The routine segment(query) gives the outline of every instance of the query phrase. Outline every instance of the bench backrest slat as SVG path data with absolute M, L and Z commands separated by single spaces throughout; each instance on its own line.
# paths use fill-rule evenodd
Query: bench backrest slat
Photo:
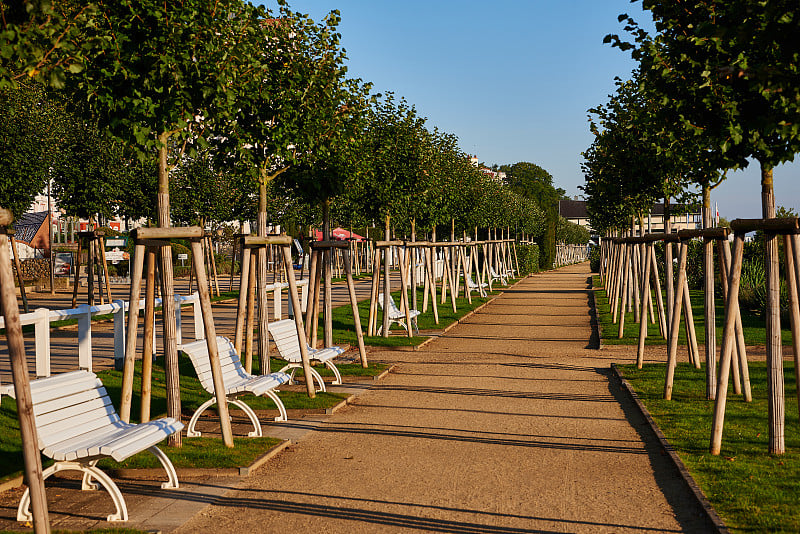
M 240 358 L 229 339 L 222 336 L 217 336 L 217 344 L 223 380 L 227 390 L 230 384 L 250 378 L 241 364 Z M 214 390 L 213 379 L 208 351 L 207 341 L 205 339 L 181 345 L 181 350 L 190 357 L 201 384 L 206 391 L 213 394 Z
M 290 319 L 281 320 L 269 323 L 268 328 L 282 359 L 292 362 L 301 361 L 301 351 L 295 321 Z

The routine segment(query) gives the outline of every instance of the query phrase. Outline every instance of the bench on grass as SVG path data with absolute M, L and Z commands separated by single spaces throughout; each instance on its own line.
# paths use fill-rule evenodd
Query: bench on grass
M 276 388 L 291 381 L 289 375 L 280 372 L 263 375 L 254 375 L 247 373 L 241 363 L 240 355 L 236 351 L 233 344 L 228 338 L 217 336 L 217 345 L 225 393 L 229 403 L 243 410 L 254 426 L 254 430 L 248 433 L 248 437 L 259 437 L 263 435 L 260 423 L 254 411 L 246 404 L 240 401 L 238 397 L 247 394 L 269 397 L 276 404 L 279 414 L 274 421 L 287 421 L 287 412 L 276 392 Z M 217 403 L 206 339 L 202 339 L 181 345 L 180 350 L 189 356 L 202 387 L 213 396 L 199 407 L 192 416 L 187 429 L 187 437 L 198 437 L 202 434 L 194 428 L 202 412 Z
M 81 490 L 98 489 L 97 481 L 109 492 L 117 511 L 107 517 L 107 521 L 127 521 L 128 515 L 125 501 L 118 487 L 108 475 L 96 466 L 97 460 L 109 457 L 119 462 L 146 449 L 155 454 L 167 473 L 169 481 L 162 483 L 161 488 L 179 488 L 177 475 L 170 459 L 155 445 L 184 427 L 183 423 L 172 418 L 164 418 L 140 424 L 126 423 L 120 420 L 104 386 L 93 372 L 80 370 L 31 381 L 30 386 L 39 448 L 44 455 L 54 459 L 55 463 L 43 471 L 43 480 L 60 471 L 75 470 L 83 472 Z M 32 521 L 29 490 L 26 489 L 18 508 L 17 521 Z
M 281 369 L 282 373 L 290 369 L 292 381 L 297 369 L 302 368 L 302 359 L 296 323 L 291 318 L 269 323 L 268 328 L 278 350 L 279 356 L 288 363 Z M 331 360 L 343 353 L 344 349 L 338 346 L 315 349 L 308 347 L 309 360 L 320 362 L 329 368 L 334 374 L 333 385 L 342 385 L 342 378 L 340 372 Z M 321 376 L 315 369 L 311 368 L 312 379 L 317 381 L 319 385 L 318 391 L 325 392 L 326 386 Z
M 473 279 L 470 273 L 465 273 L 466 284 L 469 291 L 478 291 L 481 296 L 484 297 L 486 296 L 485 288 L 489 285 L 485 282 L 476 283 Z
M 391 323 L 397 323 L 403 327 L 408 333 L 408 327 L 405 323 L 406 317 L 405 313 L 398 308 L 390 294 L 388 299 L 389 329 L 391 329 Z M 410 309 L 411 326 L 418 335 L 419 330 L 416 317 L 422 313 L 418 310 Z M 384 306 L 384 293 L 378 293 L 378 303 L 382 310 Z M 382 334 L 382 324 L 377 333 L 378 336 Z

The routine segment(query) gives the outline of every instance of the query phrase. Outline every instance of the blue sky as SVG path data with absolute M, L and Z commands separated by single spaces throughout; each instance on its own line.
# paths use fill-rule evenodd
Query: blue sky
M 628 54 L 601 43 L 606 34 L 623 32 L 616 15 L 627 12 L 645 23 L 648 19 L 638 3 L 632 4 L 627 0 L 498 0 L 478 2 L 473 0 L 290 0 L 291 8 L 321 20 L 334 8 L 341 12 L 342 43 L 348 54 L 349 75 L 374 83 L 375 92 L 391 91 L 406 98 L 434 126 L 458 136 L 462 149 L 489 165 L 530 161 L 551 172 L 555 184 L 571 195 L 581 194 L 577 187 L 583 183 L 580 154 L 591 143 L 586 110 L 607 101 L 607 96 L 614 91 L 613 77 L 628 78 L 634 65 Z M 760 189 L 757 165 L 731 175 L 712 195 L 723 218 L 760 217 Z M 777 203 L 800 211 L 800 166 L 793 164 L 775 169 L 775 190 Z

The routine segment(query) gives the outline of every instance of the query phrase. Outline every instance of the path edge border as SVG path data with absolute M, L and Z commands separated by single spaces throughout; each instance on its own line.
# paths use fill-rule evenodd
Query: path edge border
M 664 451 L 670 458 L 681 476 L 697 500 L 709 520 L 714 526 L 718 534 L 730 534 L 728 529 L 689 471 L 663 433 L 631 385 L 624 377 L 614 362 L 611 367 L 613 373 L 630 396 L 654 433 Z

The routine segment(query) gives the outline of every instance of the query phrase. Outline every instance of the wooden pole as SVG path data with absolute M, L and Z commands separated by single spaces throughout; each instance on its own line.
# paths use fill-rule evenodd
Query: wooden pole
M 377 249 L 373 249 L 372 252 L 373 259 L 372 264 L 372 279 L 370 297 L 370 306 L 368 322 L 368 335 L 372 336 L 376 335 L 377 313 L 377 297 L 379 293 L 380 275 L 380 251 Z
M 714 400 L 716 392 L 717 367 L 716 356 L 716 319 L 714 277 L 714 260 L 713 241 L 705 238 L 703 242 L 704 262 L 704 303 L 705 325 L 705 352 L 706 374 L 706 394 L 708 400 Z M 703 228 L 709 228 L 713 226 L 710 201 L 710 188 L 707 184 L 703 186 Z
M 305 330 L 306 338 L 310 338 L 311 332 L 311 323 L 313 322 L 315 301 L 317 297 L 315 291 L 317 284 L 316 276 L 319 251 L 315 249 L 310 249 L 310 258 L 308 276 L 308 297 L 305 322 Z
M 247 306 L 248 290 L 249 286 L 250 264 L 251 249 L 243 247 L 241 254 L 242 258 L 238 299 L 237 306 L 237 312 L 235 326 L 234 348 L 238 354 L 242 354 L 241 350 Z
M 287 273 L 287 280 L 289 287 L 289 296 L 291 300 L 293 310 L 297 310 L 294 317 L 301 355 L 301 359 L 306 385 L 307 393 L 310 398 L 315 398 L 315 390 L 314 383 L 311 372 L 307 340 L 303 323 L 301 308 L 297 292 L 297 288 L 291 256 L 291 252 L 290 245 L 281 246 L 283 254 L 284 265 Z
M 358 306 L 358 302 L 355 291 L 352 273 L 350 250 L 346 248 L 345 253 L 345 259 L 344 263 L 349 297 L 353 314 L 355 330 L 359 351 L 360 360 L 363 368 L 367 368 L 368 366 L 365 347 Z
M 211 264 L 213 275 L 213 281 L 216 291 L 216 295 L 220 296 L 219 282 L 213 246 L 213 242 L 211 236 L 207 236 L 207 240 Z
M 626 250 L 624 262 L 624 268 L 622 272 L 622 278 L 620 312 L 618 327 L 618 338 L 622 339 L 624 335 L 624 328 L 626 312 L 631 294 L 629 287 L 632 281 L 631 274 L 631 262 L 633 250 L 633 245 L 625 245 Z
M 25 481 L 28 484 L 35 532 L 49 533 L 50 529 L 40 453 L 38 446 L 38 437 L 34 417 L 33 408 L 23 336 L 16 297 L 10 259 L 8 251 L 8 237 L 4 232 L 0 232 L 0 297 L 12 370 L 12 374 L 22 443 Z M 0 209 L 0 225 L 5 226 L 11 224 L 12 218 L 10 211 Z
M 79 233 L 76 243 L 77 243 L 76 261 L 72 263 L 74 263 L 74 273 L 73 294 L 71 307 L 73 308 L 77 307 L 77 300 L 79 283 L 80 277 L 81 255 L 83 240 Z
M 693 316 L 692 306 L 688 284 L 688 280 L 685 278 L 683 287 L 684 297 L 683 301 L 684 311 L 684 316 L 687 335 L 687 342 L 690 358 L 696 369 L 701 369 L 701 364 Z
M 743 393 L 743 383 L 742 376 L 749 375 L 747 367 L 747 363 L 743 337 L 741 327 L 741 316 L 737 313 L 736 320 L 735 335 L 737 339 L 733 349 L 735 353 L 731 360 L 733 375 L 733 386 L 735 395 Z M 718 240 L 718 252 L 720 259 L 720 270 L 722 287 L 725 307 L 728 305 L 727 300 L 728 296 L 729 284 L 728 280 L 731 266 L 731 259 L 730 246 L 727 240 Z M 749 376 L 746 385 L 749 392 Z M 738 343 L 741 335 L 741 345 Z
M 199 260 L 195 265 L 198 288 L 211 370 L 224 445 L 230 449 L 234 446 L 226 393 L 220 363 L 217 344 L 215 327 L 212 312 L 207 280 L 205 280 L 205 272 L 202 264 Z M 193 256 L 201 258 L 203 253 L 200 241 L 193 240 L 191 244 Z M 261 374 L 268 374 L 269 370 L 262 367 Z
M 251 254 L 249 260 L 249 275 L 247 281 L 247 305 L 246 322 L 245 345 L 245 368 L 248 373 L 252 373 L 253 361 L 253 347 L 255 323 L 255 307 L 257 291 L 257 279 L 256 270 L 257 254 Z
M 647 332 L 647 324 L 646 315 L 647 298 L 641 300 L 642 311 L 641 315 L 640 328 L 637 356 L 637 368 L 641 369 L 643 365 L 645 340 Z M 642 295 L 650 295 L 650 289 L 651 259 L 653 253 L 652 245 L 646 245 L 644 252 L 644 273 L 642 277 Z
M 311 329 L 311 340 L 310 344 L 312 348 L 316 348 L 318 337 L 318 330 L 320 310 L 321 304 L 320 297 L 324 260 L 324 256 L 322 250 L 317 251 L 316 271 L 315 278 L 315 286 L 312 293 L 313 297 L 313 309 Z
M 735 318 L 739 311 L 739 303 L 738 299 L 743 252 L 744 234 L 736 234 L 734 244 L 732 263 L 728 281 L 729 287 L 722 342 L 719 374 L 712 426 L 710 450 L 711 454 L 716 455 L 720 454 L 727 394 L 729 373 L 734 339 Z
M 132 277 L 130 291 L 126 338 L 126 347 L 121 388 L 120 415 L 121 421 L 130 422 L 130 417 L 133 387 L 134 364 L 136 353 L 136 343 L 138 336 L 138 321 L 139 303 L 142 275 L 145 256 L 145 245 L 136 243 L 134 251 L 134 260 L 131 271 Z
M 435 273 L 433 265 L 433 254 L 430 248 L 426 248 L 426 254 L 425 254 L 427 266 L 426 270 L 429 282 L 428 285 L 431 296 L 431 304 L 435 320 L 435 324 L 439 325 L 439 318 L 436 294 Z M 427 293 L 424 297 L 427 298 Z
M 11 246 L 13 254 L 13 259 L 20 291 L 21 298 L 23 305 L 23 309 L 25 313 L 29 313 L 29 308 L 20 262 L 15 239 L 9 228 L 9 233 L 8 238 L 10 238 Z M 74 302 L 73 309 L 76 305 Z M 76 287 L 76 294 L 77 292 L 77 285 Z M 76 296 L 72 299 L 75 300 Z
M 107 298 L 109 303 L 113 303 L 111 291 L 111 287 L 107 260 L 105 250 L 104 235 L 99 235 L 97 241 L 100 253 L 100 257 L 102 262 Z
M 143 335 L 143 345 L 141 391 L 140 422 L 146 422 L 150 420 L 152 381 L 153 349 L 153 338 L 155 326 L 155 278 L 156 250 L 149 246 L 146 251 L 147 261 L 147 267 L 145 297 L 145 311 Z
M 384 303 L 382 317 L 382 335 L 385 339 L 389 337 L 389 313 L 388 300 L 391 294 L 390 274 L 391 256 L 391 246 L 384 247 L 384 276 L 383 285 Z M 390 241 L 391 239 L 389 214 L 387 214 L 385 218 L 385 240 Z
M 407 337 L 413 337 L 409 300 L 406 283 L 407 274 L 406 265 L 406 255 L 408 255 L 411 250 L 405 248 L 405 252 L 400 255 L 399 262 L 401 285 L 400 299 L 401 301 L 401 308 L 405 315 L 407 327 Z
M 791 235 L 784 235 L 786 273 L 786 282 L 789 294 L 790 321 L 792 334 L 792 345 L 794 358 L 795 376 L 796 384 L 800 384 L 800 302 L 798 298 L 797 271 L 797 264 L 795 262 L 795 247 L 799 242 L 797 234 Z M 797 399 L 800 399 L 800 388 L 796 388 L 796 393 Z M 800 410 L 800 403 L 797 408 Z
M 661 335 L 666 339 L 667 329 L 664 303 L 663 299 L 662 290 L 659 277 L 657 259 L 656 261 L 654 246 L 651 255 L 651 262 L 652 264 L 651 269 L 653 281 L 652 281 L 655 288 L 659 320 L 659 324 Z
M 671 400 L 677 356 L 678 332 L 680 319 L 681 315 L 680 311 L 683 304 L 684 296 L 683 286 L 686 282 L 686 265 L 688 249 L 688 244 L 681 241 L 679 249 L 679 257 L 678 290 L 675 295 L 675 300 L 673 308 L 672 322 L 669 330 L 672 334 L 669 339 L 669 346 L 667 358 L 667 367 L 664 392 L 664 399 Z
M 260 247 L 256 249 L 257 251 L 257 306 L 258 328 L 258 354 L 261 374 L 265 375 L 270 373 L 269 353 L 269 340 L 268 325 L 269 321 L 268 312 L 268 293 L 267 288 L 268 280 L 267 257 L 267 251 L 266 247 Z M 266 212 L 258 211 L 258 235 L 263 237 L 267 235 L 267 229 Z

